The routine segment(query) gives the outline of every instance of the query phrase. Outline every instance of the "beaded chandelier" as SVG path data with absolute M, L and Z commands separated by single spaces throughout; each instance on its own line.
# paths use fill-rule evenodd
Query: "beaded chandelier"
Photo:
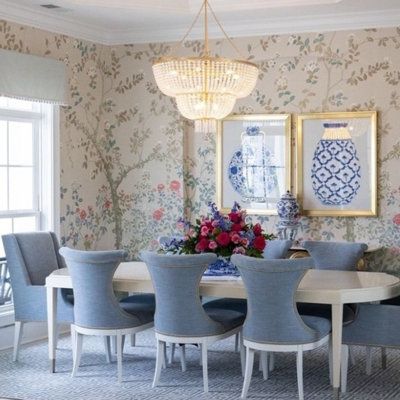
M 237 98 L 242 98 L 248 96 L 255 86 L 258 75 L 258 67 L 251 62 L 211 56 L 208 44 L 208 22 L 207 13 L 209 9 L 214 18 L 231 45 L 237 49 L 225 32 L 209 4 L 208 0 L 204 0 L 203 4 L 190 28 L 180 43 L 186 39 L 203 10 L 204 10 L 205 31 L 204 42 L 204 55 L 200 57 L 162 57 L 153 64 L 153 71 L 156 82 L 161 92 L 176 99 L 177 106 L 180 112 L 184 117 L 195 121 L 195 132 L 216 132 L 216 120 L 224 118 L 231 113 Z

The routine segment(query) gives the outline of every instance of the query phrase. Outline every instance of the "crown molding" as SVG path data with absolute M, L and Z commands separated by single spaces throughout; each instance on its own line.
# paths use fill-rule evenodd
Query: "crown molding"
M 73 17 L 69 18 L 67 11 L 59 14 L 54 13 L 50 16 L 45 12 L 14 4 L 8 1 L 0 0 L 0 18 L 13 22 L 26 25 L 45 30 L 106 45 L 114 45 L 139 43 L 179 41 L 187 31 L 187 26 L 170 28 L 159 26 L 157 30 L 152 27 L 139 29 L 119 30 L 103 30 L 97 26 L 76 21 Z M 309 32 L 321 32 L 399 26 L 400 16 L 400 7 L 399 9 L 379 11 L 365 11 L 327 15 L 314 15 L 310 17 L 306 16 L 268 19 L 258 20 L 227 20 L 223 21 L 224 28 L 231 37 L 240 37 L 259 36 L 275 34 L 291 34 Z M 212 27 L 209 32 L 211 38 L 220 38 L 224 35 L 216 27 Z M 190 39 L 199 39 L 204 36 L 201 28 L 193 29 Z

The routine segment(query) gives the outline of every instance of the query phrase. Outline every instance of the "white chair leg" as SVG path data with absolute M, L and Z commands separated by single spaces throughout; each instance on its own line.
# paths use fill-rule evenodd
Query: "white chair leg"
M 235 336 L 235 352 L 238 352 L 239 350 L 239 334 L 238 332 Z
M 387 354 L 386 349 L 385 347 L 381 347 L 381 355 L 382 369 L 386 369 L 387 367 Z
M 18 355 L 22 337 L 23 333 L 23 322 L 19 321 L 15 321 L 14 334 L 14 343 L 13 356 L 13 360 L 15 363 L 18 359 Z
M 130 343 L 131 347 L 135 347 L 136 345 L 136 336 L 135 334 L 131 334 L 130 337 Z
M 73 353 L 75 356 L 73 363 L 72 377 L 75 377 L 79 366 L 81 357 L 83 340 L 83 335 L 77 332 L 75 332 L 74 337 L 74 349 Z
M 186 367 L 186 362 L 185 345 L 183 344 L 181 345 L 180 346 L 180 354 L 181 368 L 183 372 L 185 372 L 187 368 Z
M 304 399 L 303 382 L 303 349 L 300 347 L 297 352 L 297 358 L 296 362 L 297 366 L 297 374 L 298 392 L 299 400 L 303 400 Z
M 202 343 L 201 349 L 202 353 L 202 364 L 203 378 L 203 382 L 204 392 L 207 393 L 208 393 L 209 388 L 208 381 L 208 350 L 207 343 Z
M 152 386 L 153 388 L 157 386 L 160 378 L 163 360 L 164 356 L 164 352 L 165 342 L 163 342 L 159 340 L 157 340 L 157 348 L 156 361 L 155 372 L 153 381 Z
M 72 351 L 73 363 L 74 361 L 76 356 L 75 352 L 75 348 L 76 334 L 75 328 L 73 324 L 72 323 L 70 327 L 71 337 L 71 345 Z
M 169 360 L 169 364 L 172 364 L 174 362 L 174 358 L 176 345 L 177 344 L 173 343 L 171 345 L 171 350 Z
M 260 351 L 259 356 L 259 360 L 258 369 L 261 373 L 262 371 L 262 356 L 261 358 L 262 351 Z
M 247 347 L 246 350 L 246 361 L 245 374 L 243 386 L 241 396 L 242 399 L 246 399 L 247 397 L 248 392 L 251 380 L 253 368 L 254 358 L 254 350 Z
M 367 375 L 371 375 L 372 369 L 372 348 L 369 346 L 367 346 L 366 349 L 366 373 Z
M 162 364 L 162 368 L 165 369 L 167 368 L 167 352 L 166 343 L 164 347 L 163 345 L 163 355 Z
M 240 355 L 241 367 L 242 375 L 244 378 L 245 372 L 246 354 L 245 348 L 243 342 L 243 333 L 241 330 L 240 335 Z
M 274 371 L 275 367 L 275 355 L 272 351 L 270 354 L 269 352 L 269 371 Z
M 353 347 L 350 346 L 348 347 L 349 351 L 349 362 L 351 366 L 353 366 L 357 363 L 356 362 L 354 354 Z
M 111 363 L 111 353 L 110 342 L 110 338 L 109 336 L 105 336 L 103 337 L 105 350 L 106 356 L 106 361 L 107 363 Z
M 117 354 L 117 339 L 115 335 L 111 337 L 111 342 L 112 350 L 113 354 Z
M 263 351 L 265 352 L 260 352 L 260 356 L 262 368 L 263 378 L 264 380 L 268 380 L 268 374 L 269 370 L 268 363 L 269 356 L 268 352 Z
M 342 345 L 341 366 L 341 391 L 342 393 L 346 393 L 347 389 L 347 377 L 348 371 L 349 351 L 349 346 L 345 345 Z
M 123 338 L 124 336 L 119 333 L 116 335 L 117 341 L 117 362 L 118 378 L 118 382 L 121 383 L 122 381 L 122 362 L 123 342 Z

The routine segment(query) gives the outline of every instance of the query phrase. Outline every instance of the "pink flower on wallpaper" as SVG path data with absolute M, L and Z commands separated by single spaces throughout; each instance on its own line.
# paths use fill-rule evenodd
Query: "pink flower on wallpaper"
M 159 221 L 161 220 L 164 214 L 164 210 L 165 209 L 161 208 L 156 210 L 153 212 L 153 218 L 154 220 Z
M 393 223 L 396 225 L 400 226 L 400 213 L 396 214 L 393 218 Z
M 178 192 L 180 189 L 181 185 L 179 181 L 175 180 L 174 180 L 170 182 L 170 188 L 173 192 L 174 191 Z
M 81 210 L 79 214 L 80 219 L 82 220 L 86 219 L 87 215 L 87 212 L 85 210 Z
M 165 186 L 164 184 L 160 183 L 157 185 L 157 190 L 160 191 L 164 190 Z
M 106 209 L 110 209 L 112 204 L 113 203 L 109 200 L 106 200 L 104 203 L 104 208 Z

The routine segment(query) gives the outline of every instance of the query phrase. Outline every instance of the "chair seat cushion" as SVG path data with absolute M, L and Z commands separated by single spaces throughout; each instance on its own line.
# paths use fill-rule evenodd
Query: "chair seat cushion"
M 331 319 L 331 305 L 327 304 L 298 303 L 297 304 L 297 308 L 299 313 L 303 316 L 307 315 L 308 316 L 313 316 L 320 317 L 326 319 L 330 321 Z M 345 304 L 343 307 L 343 325 L 346 325 L 354 321 L 356 314 L 355 309 L 350 305 Z
M 306 325 L 316 331 L 319 337 L 320 338 L 322 338 L 331 332 L 331 323 L 328 319 L 314 316 L 305 315 L 301 315 L 301 317 Z
M 211 307 L 207 307 L 208 303 L 204 305 L 205 311 L 209 317 L 215 321 L 220 323 L 224 327 L 224 333 L 243 325 L 246 316 L 242 313 L 237 311 L 227 309 Z
M 245 315 L 247 314 L 247 300 L 245 299 L 227 298 L 221 298 L 219 299 L 214 300 L 207 302 L 204 306 L 208 308 L 206 309 L 216 308 L 236 311 L 241 313 Z
M 138 318 L 142 324 L 150 323 L 154 320 L 155 306 L 155 298 L 154 294 L 135 294 L 122 299 L 119 303 L 122 309 L 132 315 Z

